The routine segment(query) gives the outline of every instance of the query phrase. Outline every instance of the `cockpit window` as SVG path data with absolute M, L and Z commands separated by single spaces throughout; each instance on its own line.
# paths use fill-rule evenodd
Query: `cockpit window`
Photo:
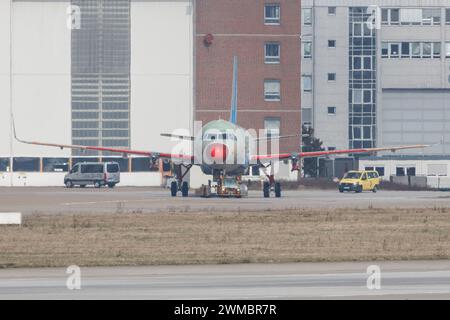
M 204 140 L 207 141 L 214 141 L 220 139 L 223 141 L 229 140 L 233 140 L 235 141 L 237 139 L 235 135 L 234 134 L 226 133 L 207 133 L 206 135 L 205 133 Z
M 211 141 L 213 141 L 217 139 L 217 134 L 207 134 L 204 136 L 204 140 Z

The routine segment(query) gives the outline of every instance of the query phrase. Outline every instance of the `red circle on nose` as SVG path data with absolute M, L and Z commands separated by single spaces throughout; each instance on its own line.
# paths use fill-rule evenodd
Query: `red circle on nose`
M 226 145 L 222 144 L 213 144 L 211 147 L 210 152 L 211 158 L 216 159 L 220 159 L 223 161 L 225 161 L 227 157 L 227 149 Z

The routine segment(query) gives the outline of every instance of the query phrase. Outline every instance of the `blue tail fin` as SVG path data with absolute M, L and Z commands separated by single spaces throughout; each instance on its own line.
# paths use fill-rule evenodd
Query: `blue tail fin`
M 233 69 L 233 78 L 232 89 L 231 110 L 230 119 L 229 121 L 234 124 L 238 123 L 237 122 L 237 110 L 238 90 L 238 60 L 237 56 L 234 56 Z

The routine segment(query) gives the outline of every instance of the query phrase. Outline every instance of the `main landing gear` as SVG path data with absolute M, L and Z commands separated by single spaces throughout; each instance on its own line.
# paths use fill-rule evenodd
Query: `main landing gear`
M 264 198 L 270 198 L 271 194 L 271 192 L 274 192 L 276 198 L 281 198 L 282 195 L 281 184 L 275 180 L 274 168 L 272 163 L 270 163 L 266 165 L 264 165 L 260 163 L 260 166 L 268 179 L 268 181 L 263 182 L 263 194 Z M 268 170 L 270 166 L 270 172 L 269 174 Z M 298 162 L 295 162 L 295 166 L 296 164 Z
M 176 197 L 178 192 L 180 191 L 183 197 L 188 197 L 189 193 L 189 184 L 187 181 L 183 181 L 184 178 L 192 167 L 192 165 L 179 165 L 175 166 L 175 171 L 176 181 L 172 181 L 171 184 L 171 195 L 172 197 Z M 184 173 L 183 171 L 184 168 Z
M 269 181 L 265 181 L 263 185 L 263 192 L 264 198 L 269 198 L 272 190 L 275 194 L 276 199 L 277 198 L 281 198 L 282 192 L 281 188 L 281 184 L 278 182 L 276 182 L 273 175 L 269 175 L 271 176 L 268 176 Z

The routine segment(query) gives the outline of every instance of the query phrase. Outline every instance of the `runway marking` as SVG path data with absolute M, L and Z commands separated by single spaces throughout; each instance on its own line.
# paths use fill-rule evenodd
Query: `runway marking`
M 93 205 L 98 204 L 117 203 L 122 203 L 141 202 L 149 202 L 162 201 L 159 199 L 137 199 L 135 200 L 115 200 L 101 201 L 81 202 L 75 202 L 63 203 L 62 205 L 68 206 L 77 205 Z

